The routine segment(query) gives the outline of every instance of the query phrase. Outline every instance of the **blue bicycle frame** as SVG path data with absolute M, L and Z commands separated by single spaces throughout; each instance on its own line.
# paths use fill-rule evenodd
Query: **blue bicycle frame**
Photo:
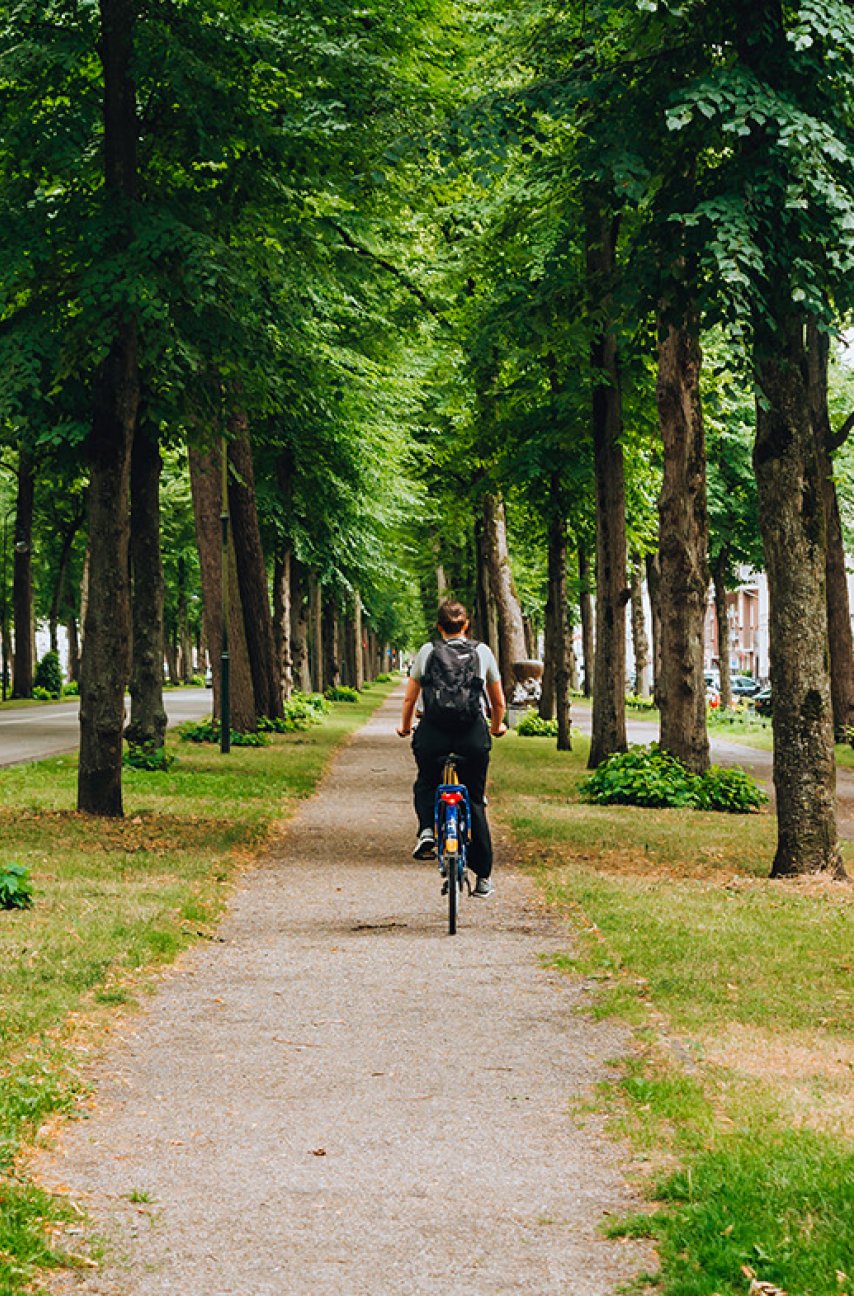
M 438 787 L 435 802 L 435 831 L 438 848 L 439 869 L 444 876 L 453 876 L 453 867 L 448 867 L 456 862 L 458 885 L 462 885 L 465 872 L 470 821 L 471 821 L 469 796 L 467 788 L 461 784 L 443 784 Z

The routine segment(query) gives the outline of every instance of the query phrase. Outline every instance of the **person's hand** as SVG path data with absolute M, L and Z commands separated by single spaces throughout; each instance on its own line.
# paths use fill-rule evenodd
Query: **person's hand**
M 492 736 L 498 738 L 502 737 L 508 732 L 508 725 L 502 721 L 497 729 L 492 727 L 490 731 Z
M 399 725 L 396 730 L 397 735 L 402 738 L 405 738 L 411 735 L 412 731 L 411 727 L 409 728 L 405 728 Z

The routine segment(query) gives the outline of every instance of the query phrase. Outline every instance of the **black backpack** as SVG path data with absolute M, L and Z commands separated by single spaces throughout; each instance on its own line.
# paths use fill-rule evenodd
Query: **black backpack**
M 422 682 L 425 718 L 442 728 L 450 730 L 468 728 L 482 713 L 481 701 L 485 682 L 480 675 L 480 662 L 476 645 L 466 640 L 443 641 L 434 646 L 425 666 Z

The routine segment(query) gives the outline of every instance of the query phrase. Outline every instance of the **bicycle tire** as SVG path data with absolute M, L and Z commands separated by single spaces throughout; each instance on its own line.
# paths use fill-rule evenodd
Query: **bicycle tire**
M 448 915 L 448 929 L 450 935 L 456 935 L 459 900 L 458 866 L 456 856 L 450 858 L 446 857 L 446 869 L 447 873 L 449 910 Z

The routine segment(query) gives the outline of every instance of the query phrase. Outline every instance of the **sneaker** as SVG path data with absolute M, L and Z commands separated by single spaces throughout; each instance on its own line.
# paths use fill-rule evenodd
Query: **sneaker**
M 432 830 L 428 828 L 420 831 L 415 848 L 412 853 L 412 858 L 418 860 L 435 859 L 436 848 L 434 835 Z
M 475 897 L 485 898 L 493 895 L 495 889 L 494 884 L 490 878 L 479 877 L 471 895 Z

